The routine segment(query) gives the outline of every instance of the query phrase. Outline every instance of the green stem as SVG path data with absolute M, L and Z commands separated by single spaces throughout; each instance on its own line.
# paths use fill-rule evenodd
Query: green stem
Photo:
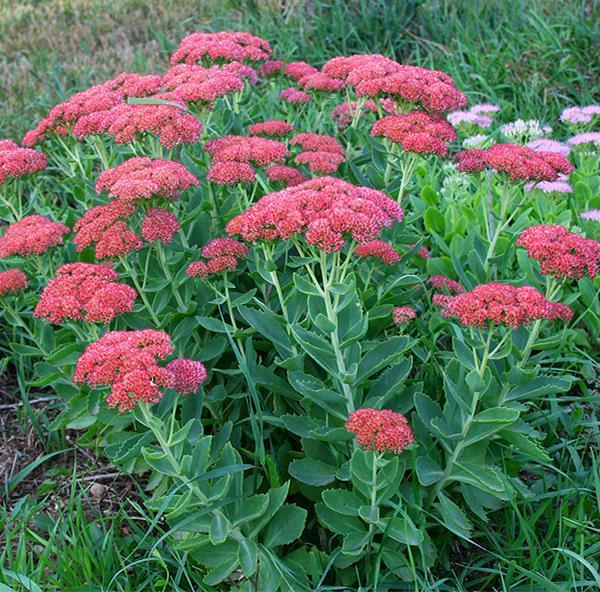
M 129 264 L 126 258 L 122 257 L 120 259 L 123 265 L 129 274 L 133 282 L 135 287 L 143 302 L 151 318 L 157 327 L 160 327 L 161 323 L 158 317 L 154 311 L 146 295 L 144 290 L 137 279 L 137 275 Z
M 157 241 L 156 248 L 158 256 L 159 261 L 168 279 L 172 294 L 173 294 L 179 307 L 184 310 L 185 304 L 175 284 L 174 278 L 169 268 L 165 255 L 163 246 L 161 241 Z

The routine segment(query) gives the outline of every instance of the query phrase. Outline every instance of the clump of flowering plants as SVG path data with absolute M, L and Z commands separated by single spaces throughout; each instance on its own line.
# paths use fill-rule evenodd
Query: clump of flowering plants
M 565 111 L 563 122 L 579 133 L 569 139 L 540 137 L 551 132 L 533 119 L 491 130 L 499 107 L 488 103 L 467 107 L 465 95 L 446 74 L 375 55 L 338 56 L 319 68 L 299 60 L 285 63 L 267 41 L 248 33 L 193 33 L 183 40 L 161 75 L 123 74 L 57 104 L 22 143 L 0 140 L 0 263 L 0 304 L 5 324 L 2 341 L 23 392 L 43 386 L 55 390 L 63 406 L 54 425 L 87 430 L 79 444 L 99 448 L 124 472 L 147 475 L 148 510 L 167 519 L 169 540 L 211 587 L 249 591 L 310 590 L 323 585 L 348 589 L 402 588 L 417 572 L 445 562 L 458 537 L 466 542 L 495 509 L 528 492 L 526 468 L 534 463 L 552 466 L 534 415 L 567 392 L 574 398 L 593 375 L 589 360 L 598 331 L 597 285 L 599 245 L 589 213 L 597 210 L 597 133 L 591 129 L 597 111 L 588 106 Z

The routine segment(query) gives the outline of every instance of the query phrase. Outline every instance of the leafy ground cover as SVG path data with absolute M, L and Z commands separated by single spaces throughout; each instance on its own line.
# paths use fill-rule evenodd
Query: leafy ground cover
M 598 148 L 593 5 L 586 3 L 506 3 L 502 12 L 486 3 L 405 2 L 261 4 L 142 3 L 128 0 L 107 7 L 101 2 L 3 4 L 0 14 L 5 81 L 0 140 L 2 367 L 1 397 L 3 498 L 0 590 L 594 590 L 600 585 L 598 519 L 600 476 L 597 459 L 598 225 Z M 246 30 L 252 34 L 190 35 L 190 31 Z

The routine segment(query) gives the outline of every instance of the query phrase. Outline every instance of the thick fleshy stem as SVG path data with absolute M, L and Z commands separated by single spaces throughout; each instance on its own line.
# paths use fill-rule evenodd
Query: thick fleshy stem
M 135 287 L 142 300 L 142 301 L 150 316 L 152 320 L 155 324 L 158 329 L 161 325 L 161 322 L 155 312 L 147 297 L 143 288 L 140 284 L 135 271 L 134 271 L 125 257 L 121 257 L 120 260 L 127 271 L 134 284 Z

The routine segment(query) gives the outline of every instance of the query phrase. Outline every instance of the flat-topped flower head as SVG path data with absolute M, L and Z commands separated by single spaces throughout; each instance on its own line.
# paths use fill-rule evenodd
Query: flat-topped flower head
M 472 108 L 465 111 L 454 111 L 449 113 L 447 117 L 448 122 L 455 127 L 461 126 L 474 126 L 480 129 L 485 129 L 490 127 L 493 121 L 490 115 L 480 112 Z
M 439 112 L 462 109 L 467 103 L 466 97 L 456 89 L 453 79 L 442 72 L 415 66 L 403 65 L 381 55 L 360 54 L 346 57 L 339 56 L 325 63 L 321 71 L 328 76 L 344 80 L 355 89 L 357 96 L 372 97 L 390 95 L 395 99 L 432 112 Z
M 456 281 L 442 275 L 435 275 L 428 278 L 427 282 L 433 289 L 443 293 L 456 295 L 464 292 L 464 290 L 460 283 Z
M 589 132 L 577 134 L 567 140 L 567 144 L 572 147 L 577 147 L 582 146 L 587 149 L 594 148 L 600 148 L 600 132 Z
M 12 269 L 0 272 L 0 298 L 9 295 L 14 295 L 27 288 L 29 284 L 27 277 L 23 271 L 19 269 Z
M 330 77 L 321 72 L 316 72 L 314 73 L 306 74 L 298 79 L 298 85 L 307 90 L 330 92 L 335 92 L 341 90 L 344 86 L 344 81 Z
M 185 358 L 177 358 L 166 364 L 166 369 L 173 374 L 174 384 L 173 389 L 182 394 L 187 394 L 196 392 L 207 377 L 206 367 L 200 362 Z
M 240 260 L 246 258 L 249 252 L 249 248 L 244 244 L 232 238 L 225 237 L 213 239 L 202 248 L 201 255 L 208 261 L 195 261 L 190 263 L 186 271 L 191 278 L 199 276 L 205 279 L 212 275 L 218 274 L 227 271 L 232 271 L 238 268 Z
M 528 143 L 527 147 L 535 151 L 544 152 L 554 152 L 566 158 L 571 151 L 570 147 L 567 145 L 555 140 L 544 138 L 534 140 Z
M 162 79 L 162 89 L 168 91 L 188 103 L 200 104 L 200 106 L 211 107 L 217 99 L 231 93 L 241 92 L 244 88 L 244 77 L 250 74 L 244 71 L 246 67 L 239 63 L 236 69 L 215 67 L 207 68 L 199 65 L 183 64 L 177 64 L 168 69 Z M 254 70 L 250 69 L 255 75 Z
M 170 335 L 150 328 L 136 331 L 114 331 L 105 334 L 97 341 L 89 345 L 77 362 L 74 377 L 74 383 L 87 384 L 94 388 L 104 385 L 110 386 L 110 393 L 107 397 L 108 407 L 117 407 L 120 413 L 126 412 L 141 402 L 148 403 L 157 403 L 163 395 L 162 389 L 173 388 L 175 384 L 175 377 L 173 372 L 164 367 L 159 366 L 158 362 L 170 356 L 173 351 Z
M 248 132 L 251 136 L 262 135 L 277 137 L 285 136 L 294 131 L 295 129 L 293 125 L 285 121 L 279 120 L 269 120 L 261 122 L 253 124 L 248 128 Z
M 194 64 L 198 62 L 210 63 L 214 62 L 249 61 L 265 61 L 272 55 L 272 50 L 268 42 L 247 32 L 239 32 L 221 31 L 213 33 L 205 33 L 201 32 L 193 33 L 185 37 L 171 57 L 171 65 L 183 62 L 187 64 Z
M 569 307 L 560 303 L 548 301 L 539 291 L 532 287 L 516 287 L 508 284 L 498 283 L 481 284 L 469 292 L 465 292 L 452 297 L 447 297 L 440 299 L 435 303 L 442 305 L 442 316 L 449 318 L 456 318 L 463 326 L 485 327 L 491 325 L 503 325 L 515 329 L 521 326 L 526 326 L 539 319 L 559 319 L 567 321 L 572 317 L 572 312 Z
M 459 172 L 472 172 L 481 171 L 487 168 L 492 168 L 499 172 L 507 174 L 510 180 L 535 181 L 558 181 L 560 173 L 568 175 L 573 171 L 573 165 L 564 157 L 554 152 L 535 151 L 528 147 L 507 143 L 494 145 L 486 149 L 479 149 L 465 150 L 456 154 L 455 159 Z
M 9 179 L 16 179 L 26 175 L 33 174 L 47 167 L 47 158 L 45 154 L 29 148 L 22 148 L 12 141 L 6 140 L 0 140 L 0 185 L 4 183 Z
M 385 264 L 391 265 L 399 261 L 400 257 L 396 250 L 387 242 L 380 240 L 374 240 L 358 245 L 354 251 L 354 255 L 360 258 L 369 258 L 371 257 L 380 261 Z
M 118 273 L 106 265 L 86 263 L 69 263 L 59 267 L 55 276 L 44 289 L 33 313 L 35 317 L 44 319 L 57 325 L 67 320 L 84 320 L 91 323 L 100 322 L 107 324 L 115 317 L 133 310 L 137 293 L 132 287 L 118 282 L 119 277 Z
M 158 140 L 165 148 L 170 149 L 182 143 L 194 143 L 199 140 L 202 129 L 200 121 L 193 115 L 184 111 L 183 107 L 185 103 L 181 100 L 182 108 L 169 104 L 137 104 L 121 103 L 108 110 L 82 117 L 73 128 L 73 135 L 80 139 L 84 138 L 90 135 L 100 135 L 105 134 L 113 137 L 116 144 L 126 144 L 147 136 L 157 136 Z M 176 97 L 169 97 L 173 102 Z
M 313 151 L 309 152 L 302 152 L 293 159 L 296 164 L 308 166 L 309 170 L 317 174 L 328 175 L 335 173 L 343 162 L 345 162 L 345 157 L 337 153 L 320 151 Z
M 394 307 L 392 314 L 393 322 L 397 325 L 403 325 L 410 322 L 416 318 L 416 313 L 414 309 L 410 306 L 402 306 L 400 307 Z
M 242 163 L 253 163 L 261 166 L 265 166 L 284 163 L 286 159 L 289 155 L 289 151 L 283 142 L 267 138 L 252 136 L 244 136 L 228 135 L 210 141 L 205 144 L 204 148 L 210 155 L 213 162 L 235 161 Z
M 281 90 L 279 94 L 280 98 L 285 101 L 291 103 L 307 103 L 311 101 L 312 97 L 310 93 L 300 90 L 294 87 L 292 87 Z
M 409 446 L 414 443 L 413 433 L 404 415 L 388 410 L 378 410 L 364 407 L 351 413 L 345 427 L 350 432 L 354 434 L 360 446 L 367 450 L 382 453 L 387 451 L 397 454 L 401 453 Z
M 418 111 L 414 111 L 405 115 L 389 115 L 377 121 L 371 129 L 371 136 L 382 136 L 395 143 L 399 144 L 403 150 L 420 154 L 435 154 L 441 157 L 446 156 L 448 152 L 447 143 L 456 139 L 456 133 L 451 124 L 446 121 L 444 117 L 439 114 L 430 114 Z
M 101 85 L 105 89 L 116 93 L 123 98 L 134 97 L 141 98 L 151 96 L 155 94 L 161 89 L 163 77 L 159 75 L 146 75 L 134 73 L 123 73 L 106 82 Z
M 504 125 L 499 129 L 506 137 L 520 141 L 529 141 L 544 137 L 552 132 L 552 128 L 546 125 L 541 124 L 538 120 L 528 120 L 518 119 L 513 122 Z
M 283 165 L 274 165 L 266 169 L 265 168 L 265 173 L 270 182 L 283 182 L 287 186 L 292 186 L 303 182 L 309 178 L 294 167 Z
M 0 259 L 14 255 L 40 255 L 50 248 L 63 243 L 64 236 L 71 231 L 65 224 L 54 222 L 48 218 L 40 215 L 30 215 L 8 226 L 0 240 Z
M 87 211 L 85 215 L 75 223 L 74 228 L 76 234 L 73 240 L 78 252 L 88 247 L 95 246 L 95 257 L 99 259 L 122 256 L 139 249 L 143 246 L 143 241 L 132 231 L 128 228 L 127 221 L 135 211 L 136 207 L 132 202 L 123 200 L 115 200 L 107 204 L 94 207 Z
M 594 209 L 581 213 L 580 216 L 581 218 L 587 220 L 591 220 L 596 222 L 600 222 L 600 209 Z
M 252 166 L 244 162 L 232 161 L 218 161 L 210 167 L 207 173 L 207 180 L 218 185 L 226 185 L 249 184 L 253 183 L 256 179 L 256 173 Z
M 277 75 L 283 72 L 285 65 L 282 60 L 269 60 L 259 65 L 258 72 L 259 76 L 265 78 L 269 78 Z
M 534 182 L 527 183 L 525 186 L 526 191 L 538 190 L 547 193 L 553 193 L 566 194 L 574 192 L 571 184 L 567 182 L 567 176 L 561 174 L 556 181 L 541 181 L 536 183 Z
M 523 231 L 517 241 L 517 245 L 524 247 L 529 257 L 538 261 L 543 274 L 559 278 L 580 279 L 587 276 L 593 279 L 598 275 L 600 268 L 600 242 L 570 232 L 561 225 L 540 225 L 530 227 Z
M 402 219 L 402 210 L 398 203 L 381 191 L 357 186 L 332 177 L 321 177 L 266 195 L 241 214 L 232 219 L 225 228 L 230 236 L 238 235 L 250 242 L 261 241 L 288 240 L 294 236 L 303 235 L 306 242 L 326 252 L 339 251 L 347 240 L 353 239 L 361 243 L 376 240 L 383 229 Z
M 290 143 L 294 145 L 299 145 L 304 151 L 325 152 L 329 152 L 341 155 L 344 155 L 345 151 L 344 147 L 332 136 L 324 134 L 310 133 L 300 133 L 291 138 Z
M 199 184 L 199 180 L 187 170 L 185 166 L 177 162 L 166 159 L 153 159 L 146 157 L 134 157 L 113 168 L 103 171 L 98 178 L 96 185 L 96 193 L 107 192 L 109 196 L 123 200 L 130 201 L 141 199 L 163 198 L 170 200 L 177 200 L 181 193 Z
M 591 105 L 587 106 L 576 106 L 564 109 L 561 114 L 560 119 L 561 121 L 575 125 L 587 124 L 591 122 L 595 117 L 600 116 L 600 105 Z
M 304 77 L 308 75 L 319 73 L 319 69 L 303 61 L 295 61 L 285 64 L 284 72 L 286 76 L 295 80 L 299 80 Z
M 148 242 L 152 242 L 159 241 L 166 245 L 172 241 L 174 236 L 180 229 L 180 224 L 175 214 L 162 208 L 150 208 L 146 213 L 141 224 L 141 234 L 143 239 Z

